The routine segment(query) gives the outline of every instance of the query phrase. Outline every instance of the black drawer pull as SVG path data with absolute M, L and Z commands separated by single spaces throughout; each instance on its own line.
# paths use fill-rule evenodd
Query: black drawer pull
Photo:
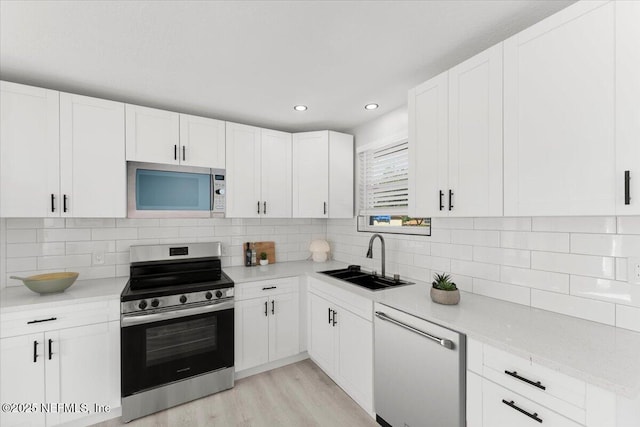
M 272 286 L 268 287 L 263 287 L 262 290 L 266 290 L 277 289 L 277 286 Z
M 36 363 L 37 361 L 38 354 L 37 353 L 37 349 L 38 343 L 39 342 L 35 341 L 33 343 L 33 363 Z
M 506 370 L 505 369 L 505 374 L 509 375 L 517 379 L 537 387 L 543 390 L 546 390 L 546 387 L 542 385 L 540 381 L 535 382 L 533 381 L 523 377 L 517 374 L 517 371 L 510 372 Z
M 439 209 L 441 212 L 444 208 L 443 202 L 443 198 L 444 194 L 442 190 L 440 190 L 439 193 Z
M 630 195 L 630 171 L 626 170 L 624 173 L 625 196 L 625 205 L 630 205 L 631 198 Z
M 514 401 L 508 401 L 504 399 L 502 399 L 502 403 L 522 413 L 540 423 L 544 422 L 543 421 L 540 417 L 539 419 L 537 412 L 532 414 L 520 408 L 515 405 Z
M 264 303 L 265 310 L 264 312 L 265 316 L 268 316 L 268 303 L 266 300 Z
M 57 317 L 52 317 L 52 318 L 37 320 L 28 321 L 27 324 L 33 324 L 57 320 Z
M 53 355 L 52 349 L 52 345 L 53 341 L 54 340 L 50 339 L 48 341 L 48 359 L 51 360 L 52 358 L 52 353 Z

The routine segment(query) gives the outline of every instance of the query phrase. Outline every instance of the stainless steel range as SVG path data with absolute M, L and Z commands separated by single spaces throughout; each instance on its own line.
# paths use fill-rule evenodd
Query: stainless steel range
M 234 382 L 234 283 L 221 269 L 221 244 L 216 243 L 199 243 L 131 246 L 130 279 L 121 295 L 121 368 L 122 418 L 125 422 L 232 387 Z

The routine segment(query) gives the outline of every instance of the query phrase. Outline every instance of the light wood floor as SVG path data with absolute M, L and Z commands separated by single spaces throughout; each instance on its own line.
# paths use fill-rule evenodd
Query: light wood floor
M 377 426 L 376 422 L 324 373 L 311 360 L 307 359 L 287 366 L 236 381 L 234 388 L 124 424 L 118 419 L 95 425 L 101 427 L 127 426 L 136 427 L 166 426 L 171 427 L 206 426 L 224 427 L 229 426 L 257 427 L 346 426 L 352 427 L 365 426 Z

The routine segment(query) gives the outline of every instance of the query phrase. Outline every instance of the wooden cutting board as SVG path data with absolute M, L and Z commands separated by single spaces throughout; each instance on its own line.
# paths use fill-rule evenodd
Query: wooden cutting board
M 265 242 L 253 242 L 254 247 L 256 251 L 257 263 L 259 265 L 260 255 L 263 251 L 267 253 L 267 258 L 270 264 L 276 263 L 275 246 L 275 242 L 271 241 Z M 246 245 L 247 244 L 243 245 L 243 250 L 246 250 Z

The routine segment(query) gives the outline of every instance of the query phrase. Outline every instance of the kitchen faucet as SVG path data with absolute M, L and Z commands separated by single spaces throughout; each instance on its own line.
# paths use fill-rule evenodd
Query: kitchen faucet
M 366 256 L 368 258 L 373 258 L 373 253 L 372 249 L 374 240 L 377 237 L 379 237 L 381 242 L 381 269 L 382 277 L 385 277 L 385 243 L 384 239 L 380 234 L 376 233 L 377 234 L 373 234 L 369 242 L 369 245 L 368 250 Z

